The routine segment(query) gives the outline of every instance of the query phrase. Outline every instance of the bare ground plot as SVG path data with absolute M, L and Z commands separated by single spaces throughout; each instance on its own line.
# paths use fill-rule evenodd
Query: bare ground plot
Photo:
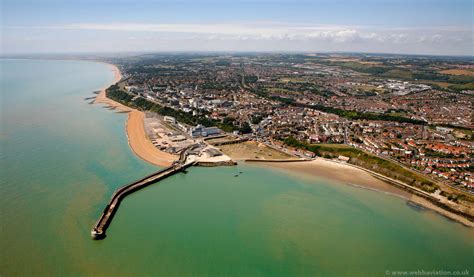
M 248 141 L 242 143 L 226 145 L 218 146 L 221 151 L 235 160 L 256 159 L 268 160 L 277 159 L 295 159 L 295 157 L 291 155 L 271 148 L 261 143 L 256 142 L 252 141 Z

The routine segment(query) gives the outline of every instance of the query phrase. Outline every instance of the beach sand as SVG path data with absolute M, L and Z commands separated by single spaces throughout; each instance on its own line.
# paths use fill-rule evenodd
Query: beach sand
M 290 175 L 308 180 L 313 180 L 317 178 L 322 179 L 326 179 L 348 185 L 352 185 L 389 194 L 413 202 L 438 213 L 448 218 L 461 223 L 466 226 L 474 227 L 474 223 L 463 217 L 439 207 L 427 200 L 404 190 L 400 189 L 374 177 L 370 173 L 352 166 L 349 164 L 345 164 L 320 158 L 306 162 L 265 162 L 251 163 L 255 165 L 282 171 Z
M 152 164 L 160 166 L 167 166 L 171 165 L 173 161 L 178 159 L 178 156 L 161 151 L 154 146 L 147 136 L 144 127 L 144 113 L 138 110 L 130 108 L 106 97 L 105 91 L 107 87 L 104 87 L 97 96 L 94 103 L 103 104 L 109 107 L 114 107 L 117 112 L 127 112 L 128 116 L 126 124 L 126 131 L 130 147 L 137 156 Z M 122 77 L 120 71 L 116 66 L 109 64 L 109 65 L 114 73 L 114 84 L 120 81 Z
M 129 143 L 131 148 L 135 153 L 137 155 L 146 161 L 156 165 L 163 166 L 168 166 L 172 164 L 172 162 L 178 159 L 178 156 L 165 152 L 161 151 L 154 146 L 147 136 L 144 127 L 144 120 L 145 114 L 142 112 L 137 110 L 133 110 L 128 113 L 127 127 L 126 127 Z
M 356 185 L 373 189 L 392 193 L 405 198 L 409 198 L 411 194 L 408 192 L 397 188 L 389 184 L 370 175 L 369 173 L 351 166 L 319 158 L 314 160 L 305 162 L 259 162 L 258 165 L 262 165 L 266 167 L 282 170 L 288 173 L 288 174 L 297 176 L 301 178 L 312 179 L 317 178 L 340 182 L 340 183 Z

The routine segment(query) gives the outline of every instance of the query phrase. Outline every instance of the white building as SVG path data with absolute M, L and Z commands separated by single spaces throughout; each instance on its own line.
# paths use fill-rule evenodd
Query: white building
M 168 116 L 164 116 L 164 120 L 165 122 L 174 124 L 176 123 L 176 119 L 174 117 Z

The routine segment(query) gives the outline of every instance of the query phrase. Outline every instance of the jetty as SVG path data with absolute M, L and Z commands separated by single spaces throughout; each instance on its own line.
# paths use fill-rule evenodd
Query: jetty
M 193 160 L 187 162 L 188 151 L 192 150 L 195 146 L 193 145 L 183 150 L 180 154 L 180 158 L 170 166 L 162 169 L 152 174 L 142 178 L 130 184 L 121 187 L 116 190 L 96 223 L 91 230 L 91 235 L 93 239 L 104 239 L 106 230 L 110 224 L 121 202 L 126 196 L 151 184 L 183 171 L 197 162 Z

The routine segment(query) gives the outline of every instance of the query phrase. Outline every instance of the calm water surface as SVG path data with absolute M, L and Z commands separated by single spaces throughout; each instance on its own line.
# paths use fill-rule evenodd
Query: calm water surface
M 113 80 L 113 73 L 105 64 L 72 61 L 0 60 L 1 104 L 0 156 L 1 160 L 0 192 L 2 197 L 1 206 L 0 274 L 4 276 L 23 275 L 181 275 L 193 273 L 200 275 L 335 275 L 385 276 L 385 270 L 469 270 L 473 274 L 474 231 L 429 211 L 418 211 L 410 207 L 401 199 L 384 194 L 320 180 L 301 180 L 270 170 L 246 165 L 218 168 L 190 168 L 187 174 L 179 174 L 129 196 L 122 204 L 103 241 L 90 240 L 90 230 L 115 188 L 152 172 L 157 168 L 137 158 L 128 147 L 124 129 L 126 117 L 82 100 Z

